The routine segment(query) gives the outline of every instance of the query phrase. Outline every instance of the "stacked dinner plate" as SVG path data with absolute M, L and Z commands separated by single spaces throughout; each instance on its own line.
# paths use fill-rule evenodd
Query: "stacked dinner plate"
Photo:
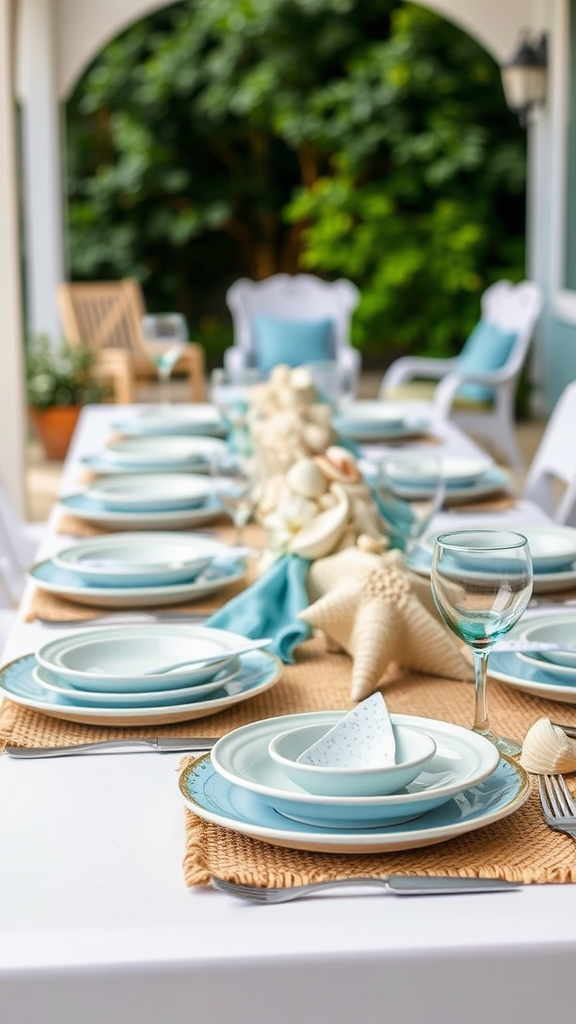
M 445 485 L 444 505 L 455 505 L 486 497 L 499 491 L 510 483 L 510 474 L 487 459 L 462 456 L 439 455 L 440 466 Z M 423 500 L 429 495 L 435 483 L 429 479 L 430 458 L 423 454 L 398 452 L 392 457 L 389 469 L 389 476 L 393 475 L 394 492 L 401 498 L 407 500 Z M 368 479 L 376 476 L 376 467 L 368 461 L 362 467 Z
M 344 713 L 331 711 L 290 715 L 258 721 L 232 731 L 218 741 L 212 751 L 183 771 L 180 777 L 180 791 L 187 806 L 204 819 L 274 845 L 321 852 L 352 853 L 397 850 L 430 845 L 485 826 L 514 812 L 529 796 L 529 780 L 523 769 L 507 758 L 501 757 L 493 743 L 469 730 L 445 722 L 405 715 L 391 714 L 393 730 L 410 729 L 432 739 L 436 749 L 412 781 L 385 795 L 327 795 L 298 784 L 292 771 L 287 773 L 278 757 L 279 737 L 288 730 L 320 725 L 326 733 L 342 719 Z
M 532 558 L 534 577 L 533 589 L 535 593 L 542 593 L 566 590 L 576 587 L 576 529 L 552 524 L 534 524 L 518 522 L 512 527 L 515 531 L 527 537 Z M 423 538 L 409 559 L 410 568 L 424 575 L 429 575 L 437 532 L 430 532 Z M 487 520 L 482 522 L 482 529 L 500 530 L 502 526 L 501 522 Z
M 145 434 L 141 436 L 126 437 L 112 441 L 98 454 L 86 456 L 83 460 L 84 465 L 92 471 L 99 474 L 170 473 L 206 472 L 213 457 L 225 447 L 225 441 L 217 437 L 209 436 L 158 436 Z
M 68 634 L 46 644 L 33 655 L 27 655 L 5 666 L 0 676 L 0 693 L 21 704 L 37 709 L 50 716 L 87 724 L 125 726 L 169 723 L 201 718 L 256 695 L 275 684 L 280 677 L 282 666 L 276 657 L 263 649 L 238 654 L 250 641 L 240 635 L 207 627 L 166 623 L 141 626 L 100 627 Z
M 349 403 L 335 421 L 335 426 L 341 437 L 360 442 L 374 442 L 413 436 L 426 432 L 429 426 L 428 420 L 417 417 L 407 409 L 377 401 L 361 401 Z
M 208 403 L 195 403 L 193 404 L 168 405 L 142 410 L 135 414 L 113 424 L 115 429 L 128 436 L 174 436 L 185 435 L 221 437 L 225 435 L 226 428 L 221 416 L 216 407 Z
M 242 578 L 246 571 L 245 557 L 222 543 L 190 533 L 167 532 L 163 533 L 134 532 L 129 534 L 96 536 L 80 541 L 32 567 L 29 576 L 41 589 L 84 605 L 126 609 L 159 606 L 198 599 L 216 591 Z
M 160 477 L 153 472 L 130 475 L 106 476 L 89 484 L 81 491 L 62 498 L 60 504 L 63 509 L 84 520 L 116 529 L 176 529 L 207 521 L 221 513 L 222 507 L 214 494 L 211 481 L 204 476 L 181 473 L 164 474 Z
M 489 661 L 489 671 L 491 675 L 508 685 L 539 697 L 576 705 L 576 609 L 562 611 L 540 613 L 523 619 L 509 634 L 509 639 L 524 641 L 528 649 L 532 642 L 565 645 L 567 649 L 538 651 L 529 649 L 506 652 L 492 651 Z

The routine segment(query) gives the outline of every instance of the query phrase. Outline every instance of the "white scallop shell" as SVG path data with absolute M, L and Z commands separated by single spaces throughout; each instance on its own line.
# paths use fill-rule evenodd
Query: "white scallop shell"
M 349 500 L 344 489 L 335 484 L 333 490 L 337 500 L 337 505 L 320 513 L 295 536 L 289 546 L 289 551 L 305 558 L 314 559 L 324 557 L 334 550 L 345 531 L 348 520 L 350 508 Z
M 567 773 L 576 771 L 576 740 L 570 739 L 561 728 L 554 726 L 548 718 L 540 718 L 530 728 L 524 740 L 520 762 L 527 772 L 536 774 Z
M 327 490 L 327 481 L 320 469 L 312 458 L 304 458 L 293 464 L 287 473 L 286 480 L 290 488 L 297 494 L 307 498 L 317 498 Z

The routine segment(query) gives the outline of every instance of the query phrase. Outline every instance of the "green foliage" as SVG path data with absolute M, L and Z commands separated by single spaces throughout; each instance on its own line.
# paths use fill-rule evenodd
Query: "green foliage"
M 497 65 L 473 40 L 433 13 L 401 0 L 193 0 L 160 10 L 108 45 L 83 78 L 68 106 L 69 258 L 75 278 L 139 277 L 151 310 L 174 309 L 182 312 L 213 359 L 230 328 L 222 294 L 239 275 L 261 278 L 279 271 L 309 270 L 325 277 L 348 276 L 360 286 L 363 301 L 354 321 L 354 342 L 386 362 L 407 348 L 439 355 L 455 350 L 477 318 L 480 293 L 494 279 L 523 277 L 525 138 L 513 115 L 506 110 Z
M 94 353 L 83 345 L 73 346 L 64 341 L 56 348 L 47 336 L 41 334 L 29 342 L 26 351 L 26 383 L 28 404 L 39 409 L 44 409 L 54 406 L 82 405 L 100 402 L 109 396 L 110 389 L 92 376 L 95 358 Z

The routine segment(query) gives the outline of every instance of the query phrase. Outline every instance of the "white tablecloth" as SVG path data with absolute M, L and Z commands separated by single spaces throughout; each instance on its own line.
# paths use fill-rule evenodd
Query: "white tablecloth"
M 483 1024 L 487 1021 L 538 1024 L 553 1018 L 571 1021 L 574 1013 L 569 977 L 576 953 L 576 889 L 571 886 L 533 886 L 517 892 L 489 895 L 397 898 L 379 895 L 325 896 L 276 907 L 251 906 L 213 891 L 187 890 L 182 879 L 183 813 L 176 784 L 177 755 L 142 754 L 29 761 L 0 757 L 0 1019 L 18 1024 L 141 1024 L 183 1024 L 204 1019 L 213 1024 L 292 1024 L 300 1022 L 389 1024 Z M 108 432 L 113 406 L 86 410 L 66 468 L 64 487 L 68 491 L 77 479 L 79 454 L 96 450 Z M 6 660 L 32 650 L 48 634 L 45 627 L 20 621 L 9 641 Z M 477 451 L 451 427 L 445 440 L 450 450 Z M 46 553 L 67 541 L 50 533 L 46 539 Z

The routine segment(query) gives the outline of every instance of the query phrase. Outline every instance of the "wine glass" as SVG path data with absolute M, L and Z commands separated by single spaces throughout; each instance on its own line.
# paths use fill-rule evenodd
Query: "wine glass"
M 161 396 L 164 402 L 169 400 L 168 382 L 171 376 L 174 367 L 180 358 L 188 342 L 188 332 L 185 319 L 181 314 L 173 313 L 165 314 L 147 314 L 142 319 L 142 328 L 146 343 L 149 356 L 155 364 L 159 380 Z
M 373 493 L 377 508 L 389 538 L 391 547 L 398 548 L 407 556 L 411 555 L 419 539 L 443 504 L 445 493 L 442 458 L 434 454 L 425 454 L 415 458 L 387 455 L 377 463 Z
M 520 752 L 521 746 L 512 740 L 496 736 L 490 728 L 487 708 L 486 687 L 487 663 L 490 649 L 508 633 L 527 607 L 532 591 L 533 578 L 532 561 L 527 538 L 517 532 L 492 530 L 469 530 L 441 534 L 436 540 L 431 571 L 432 593 L 439 612 L 447 626 L 473 650 L 475 677 L 475 712 L 473 730 L 493 741 L 501 752 L 513 755 Z
M 210 381 L 210 397 L 212 402 L 216 407 L 226 426 L 230 446 L 246 452 L 250 451 L 252 446 L 247 416 L 250 403 L 250 392 L 252 387 L 262 379 L 257 369 L 247 368 L 236 371 L 221 368 L 217 368 L 212 371 Z
M 243 545 L 244 528 L 254 511 L 259 498 L 259 483 L 256 457 L 252 454 L 228 448 L 217 451 L 211 461 L 211 472 L 215 492 L 225 510 L 231 517 L 236 530 L 235 543 L 238 547 Z

